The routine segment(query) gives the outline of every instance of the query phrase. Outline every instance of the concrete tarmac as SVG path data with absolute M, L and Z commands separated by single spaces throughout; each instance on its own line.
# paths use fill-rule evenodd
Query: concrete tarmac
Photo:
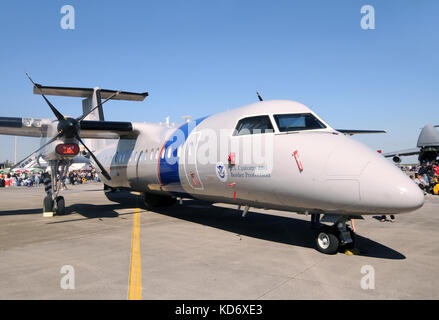
M 211 205 L 200 201 L 185 200 L 182 205 L 157 209 L 144 209 L 140 197 L 132 196 L 128 204 L 121 205 L 107 200 L 99 183 L 88 183 L 80 186 L 68 186 L 69 190 L 64 192 L 68 215 L 45 218 L 42 213 L 43 188 L 12 187 L 0 189 L 0 299 L 127 299 L 128 295 L 134 214 L 136 208 L 140 208 L 139 234 L 140 242 L 141 294 L 143 299 L 439 299 L 439 278 L 436 273 L 439 260 L 439 196 L 427 195 L 424 207 L 413 213 L 398 215 L 395 223 L 379 221 L 371 216 L 356 221 L 359 255 L 351 256 L 340 253 L 332 256 L 324 255 L 315 250 L 313 234 L 309 227 L 309 217 L 281 211 L 251 209 L 245 218 L 232 206 L 224 204 Z M 62 285 L 74 272 L 74 279 L 69 284 L 75 289 L 63 289 Z

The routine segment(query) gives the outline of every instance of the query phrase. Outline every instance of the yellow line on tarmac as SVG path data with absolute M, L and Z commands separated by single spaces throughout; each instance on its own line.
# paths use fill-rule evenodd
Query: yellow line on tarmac
M 132 238 L 131 255 L 130 270 L 129 283 L 128 300 L 142 300 L 141 277 L 141 268 L 140 245 L 140 229 L 139 231 L 140 223 L 140 209 L 135 207 Z

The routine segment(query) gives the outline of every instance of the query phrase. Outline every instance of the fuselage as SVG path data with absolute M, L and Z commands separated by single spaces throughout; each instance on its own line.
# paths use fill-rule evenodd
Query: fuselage
M 424 204 L 423 192 L 400 170 L 375 151 L 335 130 L 311 110 L 302 104 L 292 101 L 274 100 L 260 102 L 171 127 L 165 125 L 142 123 L 133 123 L 133 128 L 138 134 L 136 139 L 120 139 L 96 151 L 97 156 L 111 176 L 111 181 L 101 177 L 104 183 L 112 187 L 123 187 L 138 191 L 201 199 L 209 201 L 231 203 L 248 206 L 292 211 L 302 213 L 330 213 L 352 215 L 383 214 L 396 214 L 415 210 Z

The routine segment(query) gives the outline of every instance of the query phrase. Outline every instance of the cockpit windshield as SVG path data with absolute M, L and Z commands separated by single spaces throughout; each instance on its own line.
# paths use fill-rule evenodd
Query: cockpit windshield
M 286 114 L 274 115 L 274 118 L 277 124 L 278 128 L 280 132 L 295 131 L 309 130 L 316 129 L 322 129 L 327 127 L 313 115 L 310 113 L 304 113 L 302 114 Z
M 266 115 L 258 116 L 248 117 L 240 120 L 237 125 L 233 134 L 234 136 L 263 133 L 270 133 L 274 132 L 272 124 L 269 117 Z

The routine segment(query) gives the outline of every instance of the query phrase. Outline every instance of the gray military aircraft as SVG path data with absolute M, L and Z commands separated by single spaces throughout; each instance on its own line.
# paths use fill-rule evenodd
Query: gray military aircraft
M 347 225 L 350 218 L 361 219 L 363 215 L 397 214 L 416 210 L 424 204 L 424 195 L 414 182 L 377 152 L 354 140 L 347 135 L 384 132 L 372 130 L 335 130 L 304 104 L 286 100 L 261 101 L 242 107 L 186 122 L 180 125 L 105 121 L 102 105 L 112 99 L 142 101 L 148 94 L 99 89 L 59 87 L 49 87 L 34 83 L 34 93 L 41 95 L 56 116 L 56 120 L 0 117 L 0 134 L 42 137 L 49 139 L 33 153 L 42 157 L 52 169 L 52 182 L 44 201 L 44 211 L 53 211 L 60 215 L 64 213 L 64 198 L 59 195 L 60 177 L 76 156 L 87 156 L 96 167 L 109 197 L 114 189 L 124 189 L 143 193 L 146 206 L 169 206 L 179 198 L 192 198 L 214 202 L 234 204 L 243 209 L 243 217 L 250 207 L 290 211 L 302 214 L 324 214 L 322 221 L 333 222 L 333 226 L 323 225 L 315 235 L 316 249 L 330 255 L 354 244 L 354 234 Z M 83 97 L 83 115 L 76 118 L 65 116 L 47 99 L 46 95 Z M 80 152 L 80 145 L 84 146 L 84 152 Z
M 439 125 L 434 126 L 428 124 L 422 128 L 420 135 L 419 135 L 416 148 L 402 150 L 385 153 L 383 155 L 388 158 L 392 158 L 395 163 L 401 163 L 401 156 L 407 156 L 418 155 L 418 159 L 420 163 L 424 162 L 429 162 L 436 161 L 439 155 L 439 132 L 435 128 L 439 127 Z

